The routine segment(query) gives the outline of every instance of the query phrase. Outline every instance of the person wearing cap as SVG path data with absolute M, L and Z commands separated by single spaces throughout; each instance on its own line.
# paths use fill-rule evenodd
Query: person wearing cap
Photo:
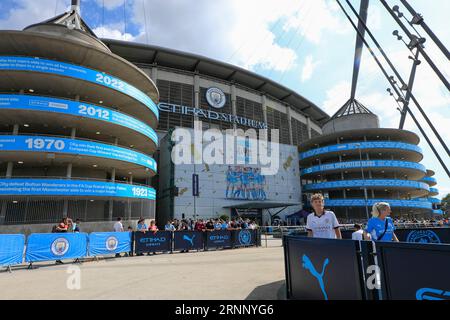
M 372 217 L 368 221 L 367 226 L 364 232 L 364 240 L 370 240 L 370 238 L 374 241 L 385 241 L 389 242 L 393 241 L 398 243 L 399 241 L 394 232 L 395 228 L 394 222 L 390 216 L 391 210 L 389 203 L 384 202 L 374 203 L 372 210 Z

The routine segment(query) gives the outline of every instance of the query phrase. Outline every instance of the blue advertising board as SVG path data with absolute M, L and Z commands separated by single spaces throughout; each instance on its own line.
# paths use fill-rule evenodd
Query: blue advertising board
M 378 262 L 381 270 L 382 298 L 388 300 L 446 300 L 450 301 L 450 278 L 447 274 L 447 269 L 450 264 L 450 246 L 439 244 L 403 243 L 379 242 L 375 242 Z
M 361 300 L 365 297 L 361 285 L 363 278 L 359 264 L 360 258 L 358 255 L 358 242 L 350 240 L 323 239 L 302 237 L 285 236 L 283 240 L 285 250 L 285 263 L 287 295 L 288 299 L 309 300 Z
M 430 189 L 428 184 L 421 182 L 408 180 L 378 179 L 369 179 L 367 180 L 344 180 L 332 181 L 317 183 L 307 184 L 303 186 L 305 191 L 314 190 L 341 188 L 370 187 L 402 187 L 414 189 L 421 189 L 429 191 Z
M 184 250 L 200 250 L 204 248 L 204 232 L 198 231 L 177 231 L 173 233 L 174 249 L 175 251 Z
M 20 264 L 23 262 L 23 258 L 25 243 L 25 236 L 22 234 L 0 234 L 0 266 L 10 266 Z
M 378 202 L 387 202 L 393 207 L 406 207 L 427 209 L 432 210 L 432 205 L 429 201 L 411 200 L 406 200 L 384 199 L 367 199 L 367 203 L 364 199 L 325 199 L 325 206 L 330 207 L 363 207 L 367 205 L 371 207 L 374 204 Z
M 103 72 L 72 64 L 45 59 L 29 57 L 5 56 L 0 56 L 0 70 L 9 70 L 47 73 L 62 76 L 74 78 L 89 82 L 121 92 L 137 100 L 146 106 L 155 114 L 156 118 L 159 118 L 159 112 L 157 107 L 150 97 L 135 87 L 117 78 Z
M 65 99 L 50 98 L 46 97 L 25 95 L 18 95 L 0 94 L 0 110 L 26 110 L 48 112 L 57 113 L 99 120 L 129 128 L 148 137 L 158 145 L 158 138 L 156 132 L 149 126 L 133 117 L 120 112 L 99 106 Z
M 245 229 L 241 229 L 239 230 L 235 230 L 231 231 L 232 233 L 233 243 L 233 247 L 252 246 L 256 245 L 257 235 L 257 230 Z
M 104 255 L 120 253 L 127 252 L 127 253 L 131 251 L 131 238 L 132 232 L 97 232 L 89 234 L 89 255 L 92 256 Z
M 383 141 L 377 141 L 375 142 L 359 142 L 340 144 L 334 145 L 318 148 L 301 153 L 300 154 L 300 160 L 306 159 L 312 157 L 323 154 L 337 152 L 354 150 L 363 149 L 397 149 L 416 152 L 422 154 L 421 148 L 416 145 L 401 142 Z
M 320 165 L 307 168 L 300 171 L 302 175 L 325 171 L 342 170 L 357 168 L 397 168 L 414 169 L 426 173 L 426 169 L 425 166 L 419 163 L 405 161 L 385 160 L 370 160 L 366 161 L 353 161 L 333 163 Z
M 172 245 L 172 231 L 164 231 L 152 232 L 148 231 L 144 232 L 138 231 L 134 232 L 135 246 L 135 252 L 138 254 L 144 253 L 161 252 L 167 252 L 171 251 Z
M 90 156 L 95 157 L 106 158 L 115 160 L 128 162 L 145 167 L 155 172 L 158 168 L 155 160 L 145 154 L 129 149 L 107 144 L 84 140 L 71 139 L 47 136 L 26 136 L 0 135 L 0 151 L 31 152 L 46 152 L 66 154 Z
M 54 260 L 75 259 L 85 257 L 87 256 L 88 235 L 85 233 L 51 233 L 47 234 L 32 234 L 28 236 L 25 260 L 27 262 L 50 261 Z
M 153 188 L 145 186 L 108 182 L 83 180 L 45 179 L 0 179 L 0 195 L 11 195 L 32 196 L 82 196 L 105 197 L 135 198 L 152 200 L 156 200 L 156 193 Z
M 227 230 L 216 230 L 212 231 L 206 231 L 206 242 L 205 244 L 206 248 L 225 248 L 230 247 L 232 246 L 231 231 Z

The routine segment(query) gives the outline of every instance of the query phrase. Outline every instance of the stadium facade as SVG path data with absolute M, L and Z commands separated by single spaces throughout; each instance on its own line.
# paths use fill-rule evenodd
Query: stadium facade
M 142 216 L 149 219 L 155 218 L 155 205 L 156 191 L 151 186 L 152 177 L 157 173 L 156 161 L 151 157 L 159 145 L 156 131 L 159 115 L 157 105 L 159 94 L 155 84 L 142 70 L 115 54 L 91 31 L 78 14 L 78 8 L 69 11 L 44 22 L 30 26 L 21 31 L 0 31 L 0 183 L 0 225 L 55 223 L 65 216 L 88 222 L 110 220 L 120 216 L 131 221 Z
M 322 191 L 328 196 L 327 206 L 332 206 L 340 216 L 364 216 L 360 187 L 366 187 L 369 199 L 395 199 L 402 213 L 428 213 L 439 204 L 437 199 L 428 200 L 434 180 L 418 162 L 422 159 L 418 136 L 406 131 L 373 127 L 329 134 L 327 127 L 339 124 L 312 102 L 282 85 L 244 69 L 197 55 L 149 45 L 97 38 L 80 17 L 77 7 L 68 12 L 20 31 L 0 31 L 0 184 L 0 232 L 7 230 L 1 226 L 54 223 L 65 216 L 99 224 L 93 229 L 100 230 L 103 222 L 123 217 L 133 223 L 140 217 L 156 219 L 163 225 L 166 219 L 190 217 L 247 216 L 257 219 L 261 223 L 299 211 L 307 204 L 307 197 L 302 195 L 302 184 L 306 193 Z M 175 165 L 171 160 L 172 145 L 171 134 L 177 128 L 193 129 L 195 121 L 201 121 L 203 129 L 279 129 L 279 169 L 276 175 L 261 177 L 259 167 L 254 165 L 196 164 Z M 378 147 L 361 147 L 377 141 L 405 144 L 405 149 L 391 148 L 387 154 Z M 319 152 L 321 148 L 359 141 L 360 149 L 351 148 L 347 151 Z M 400 186 L 368 185 L 380 180 L 389 184 L 399 182 Z M 356 122 L 344 123 L 345 128 L 359 128 Z M 364 156 L 363 173 L 358 162 L 359 156 Z M 334 169 L 324 164 L 339 164 Z
M 323 127 L 323 135 L 303 143 L 299 146 L 302 186 L 305 196 L 318 192 L 324 193 L 326 198 L 326 206 L 335 211 L 339 217 L 366 219 L 370 214 L 373 203 L 382 201 L 390 203 L 393 209 L 393 216 L 404 217 L 430 216 L 443 213 L 438 208 L 440 201 L 432 197 L 438 194 L 437 189 L 431 187 L 436 184 L 432 170 L 428 170 L 419 162 L 423 159 L 422 149 L 418 146 L 419 138 L 415 133 L 404 130 L 380 128 L 378 117 L 355 100 L 344 105 Z
M 158 134 L 161 142 L 158 162 L 159 168 L 155 186 L 158 190 L 157 202 L 159 222 L 172 218 L 195 217 L 211 218 L 223 215 L 232 216 L 237 214 L 256 218 L 259 222 L 267 221 L 278 212 L 279 217 L 301 210 L 301 195 L 298 151 L 297 146 L 308 139 L 321 135 L 321 127 L 330 117 L 313 103 L 295 92 L 277 83 L 241 68 L 201 56 L 159 47 L 113 40 L 104 40 L 105 44 L 115 53 L 139 66 L 156 83 L 160 93 Z M 194 120 L 201 120 L 203 130 L 214 128 L 219 130 L 238 129 L 244 130 L 266 128 L 279 130 L 280 170 L 276 175 L 267 177 L 264 186 L 264 200 L 255 196 L 231 195 L 233 187 L 227 179 L 227 172 L 239 170 L 249 171 L 251 166 L 237 166 L 198 164 L 174 165 L 170 160 L 172 147 L 169 134 L 176 128 L 194 129 Z M 199 191 L 197 195 L 193 192 L 193 179 L 199 182 Z M 215 95 L 219 104 L 212 101 Z

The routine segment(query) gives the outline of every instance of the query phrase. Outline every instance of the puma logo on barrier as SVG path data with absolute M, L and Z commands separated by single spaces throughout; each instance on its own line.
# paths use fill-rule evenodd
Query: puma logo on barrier
M 326 266 L 328 265 L 329 261 L 328 257 L 325 260 L 322 267 L 322 272 L 318 273 L 309 257 L 307 255 L 303 255 L 302 260 L 302 262 L 303 268 L 307 269 L 311 274 L 313 276 L 318 280 L 320 288 L 321 288 L 325 300 L 329 300 L 326 292 L 324 283 L 323 278 Z
M 191 243 L 192 248 L 194 245 L 193 241 L 195 237 L 195 235 L 191 236 L 193 237 L 191 239 L 188 235 L 184 235 L 183 238 L 183 240 L 185 240 Z

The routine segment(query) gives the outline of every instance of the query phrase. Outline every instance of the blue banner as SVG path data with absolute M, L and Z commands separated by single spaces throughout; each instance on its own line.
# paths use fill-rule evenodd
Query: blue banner
M 253 246 L 256 245 L 256 240 L 257 230 L 246 229 L 242 229 L 240 230 L 234 230 L 232 231 L 233 237 L 233 247 L 249 246 Z
M 430 202 L 417 200 L 406 200 L 384 199 L 368 199 L 367 202 L 363 199 L 325 199 L 325 206 L 330 207 L 356 207 L 371 206 L 378 202 L 385 202 L 389 203 L 393 207 L 402 207 L 419 208 L 432 210 L 432 205 Z
M 20 264 L 23 262 L 23 258 L 25 243 L 25 236 L 22 234 L 0 234 L 0 266 L 10 266 Z
M 206 234 L 206 247 L 209 248 L 221 248 L 230 247 L 232 246 L 231 231 L 227 230 L 217 230 L 213 231 L 207 231 Z
M 156 200 L 156 191 L 150 187 L 118 183 L 83 180 L 66 180 L 62 179 L 58 180 L 44 179 L 0 179 L 0 195 L 12 195 L 31 196 L 35 195 L 44 196 L 82 196 L 105 197 L 135 198 L 152 200 Z
M 48 234 L 31 234 L 27 240 L 26 256 L 25 258 L 26 262 L 50 261 L 54 260 L 73 259 L 81 258 L 87 256 L 87 247 L 88 235 L 85 233 L 52 233 Z
M 155 172 L 157 169 L 156 161 L 151 157 L 139 152 L 129 149 L 112 145 L 84 140 L 71 139 L 47 136 L 21 136 L 0 135 L 0 151 L 31 152 L 48 152 L 65 154 L 80 155 L 111 159 L 115 160 L 128 162 L 145 167 Z
M 429 188 L 428 184 L 422 182 L 406 180 L 397 180 L 372 179 L 368 180 L 345 180 L 331 181 L 319 183 L 307 184 L 303 186 L 305 191 L 314 190 L 341 188 L 371 187 L 401 187 L 415 189 L 421 189 L 431 191 L 431 188 Z
M 392 142 L 386 141 L 382 142 L 376 141 L 378 142 L 360 142 L 341 144 L 333 145 L 319 148 L 300 153 L 300 160 L 327 153 L 355 150 L 362 149 L 360 150 L 369 149 L 398 149 L 402 150 L 413 151 L 422 154 L 421 148 L 416 145 L 400 142 Z
M 156 132 L 148 125 L 130 116 L 120 112 L 95 105 L 74 101 L 64 99 L 50 98 L 38 96 L 0 94 L 0 109 L 13 110 L 27 110 L 49 112 L 58 113 L 99 120 L 129 128 L 148 137 L 158 145 L 158 138 Z
M 176 231 L 173 238 L 174 244 L 174 250 L 199 250 L 204 248 L 204 232 L 198 231 Z
M 309 174 L 318 172 L 338 170 L 342 170 L 356 168 L 397 168 L 414 169 L 426 173 L 426 169 L 425 166 L 419 163 L 403 161 L 385 160 L 370 160 L 368 161 L 353 161 L 334 163 L 327 164 L 310 167 L 305 169 L 301 170 L 301 175 Z
M 172 245 L 172 231 L 162 231 L 154 232 L 148 231 L 144 232 L 138 231 L 134 233 L 135 245 L 135 252 L 138 254 L 143 253 L 162 252 L 166 252 L 171 251 Z
M 131 232 L 103 232 L 101 233 L 91 233 L 89 236 L 89 255 L 92 256 L 113 254 L 127 252 L 131 252 Z
M 143 92 L 131 85 L 117 78 L 102 72 L 73 64 L 38 58 L 7 56 L 0 56 L 0 70 L 11 70 L 35 72 L 47 73 L 79 79 L 100 85 L 123 93 L 133 98 L 147 106 L 155 115 L 159 119 L 159 112 L 155 103 Z

